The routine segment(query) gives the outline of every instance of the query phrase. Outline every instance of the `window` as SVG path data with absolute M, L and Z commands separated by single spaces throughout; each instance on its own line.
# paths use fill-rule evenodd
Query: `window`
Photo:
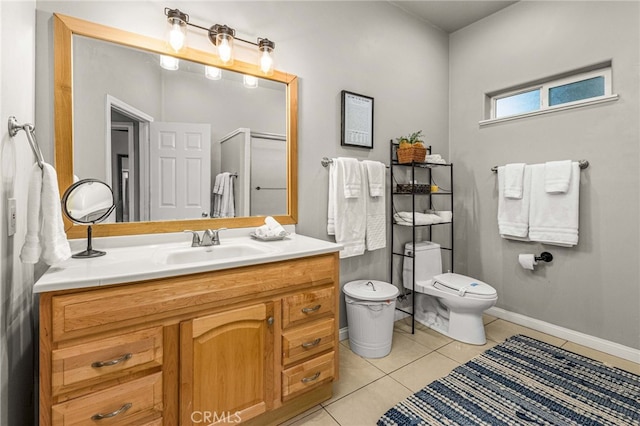
M 515 90 L 511 89 L 487 95 L 489 110 L 487 119 L 480 122 L 481 125 L 493 122 L 514 119 L 559 110 L 598 103 L 617 99 L 617 95 L 612 95 L 611 84 L 611 64 L 607 63 L 598 67 L 569 74 L 559 78 L 550 79 Z

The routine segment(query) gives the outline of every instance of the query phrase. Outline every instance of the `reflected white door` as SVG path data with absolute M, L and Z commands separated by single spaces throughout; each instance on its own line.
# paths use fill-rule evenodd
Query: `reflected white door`
M 211 163 L 210 152 L 211 128 L 210 124 L 175 123 L 152 122 L 150 128 L 150 220 L 167 220 L 200 218 L 209 214 L 210 207 Z

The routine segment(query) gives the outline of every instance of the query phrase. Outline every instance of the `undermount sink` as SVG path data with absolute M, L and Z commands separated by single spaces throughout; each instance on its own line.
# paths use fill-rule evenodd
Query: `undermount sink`
M 195 247 L 184 247 L 165 249 L 160 249 L 155 253 L 154 258 L 157 262 L 164 264 L 171 265 L 205 262 L 231 261 L 235 259 L 244 259 L 255 256 L 272 253 L 276 250 L 270 247 L 261 246 L 249 243 L 223 243 L 217 246 Z

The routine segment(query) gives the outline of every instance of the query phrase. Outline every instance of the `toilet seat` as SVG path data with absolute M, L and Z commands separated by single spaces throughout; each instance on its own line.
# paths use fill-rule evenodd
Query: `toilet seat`
M 495 289 L 488 284 L 470 277 L 454 273 L 447 273 L 443 274 L 437 275 L 433 278 L 432 286 L 437 289 L 444 292 L 461 297 L 465 297 L 479 299 L 492 299 L 497 297 L 497 293 Z

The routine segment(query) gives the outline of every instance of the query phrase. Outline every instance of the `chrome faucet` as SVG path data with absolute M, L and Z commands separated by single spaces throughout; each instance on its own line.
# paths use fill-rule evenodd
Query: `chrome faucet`
M 220 245 L 219 231 L 225 230 L 228 228 L 220 228 L 215 230 L 211 229 L 206 229 L 203 233 L 202 239 L 196 231 L 189 230 L 185 230 L 182 232 L 188 233 L 192 233 L 192 240 L 191 247 L 200 247 L 215 246 Z

